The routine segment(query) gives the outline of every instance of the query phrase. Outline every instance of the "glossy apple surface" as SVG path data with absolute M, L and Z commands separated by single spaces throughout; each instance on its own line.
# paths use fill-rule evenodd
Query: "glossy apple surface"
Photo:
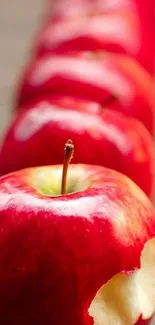
M 113 325 L 115 320 L 120 325 L 147 324 L 155 309 L 155 215 L 152 205 L 144 193 L 127 177 L 114 171 L 95 166 L 83 165 L 71 165 L 68 174 L 68 180 L 67 195 L 60 195 L 60 189 L 62 170 L 62 166 L 45 167 L 24 170 L 7 175 L 0 179 L 0 227 L 1 231 L 0 242 L 0 322 L 6 324 L 17 325 L 35 325 L 68 324 L 83 325 L 104 324 Z M 144 321 L 138 321 L 141 317 Z
M 95 164 L 111 168 L 119 171 L 127 175 L 132 179 L 150 196 L 152 192 L 154 181 L 154 154 L 153 141 L 148 131 L 140 122 L 135 119 L 127 117 L 121 113 L 104 109 L 102 114 L 88 113 L 85 107 L 82 111 L 71 108 L 62 108 L 55 104 L 51 103 L 50 99 L 39 98 L 38 100 L 30 105 L 28 109 L 23 107 L 20 113 L 15 119 L 6 136 L 0 154 L 0 175 L 26 167 L 61 163 L 63 160 L 63 150 L 64 144 L 68 138 L 72 139 L 76 148 L 76 155 L 74 158 L 74 163 L 82 163 Z
M 46 97 L 47 95 L 56 94 L 78 96 L 91 101 L 95 101 L 103 105 L 107 105 L 107 102 L 111 96 L 116 99 L 110 104 L 110 108 L 121 111 L 126 115 L 135 117 L 141 121 L 149 129 L 152 134 L 153 130 L 153 85 L 152 80 L 148 73 L 144 70 L 134 61 L 128 57 L 122 55 L 114 56 L 109 54 L 101 53 L 96 54 L 89 52 L 78 54 L 58 55 L 54 54 L 32 62 L 32 65 L 29 65 L 27 70 L 22 78 L 19 91 L 19 96 L 18 100 L 19 110 L 21 105 L 41 95 Z
M 146 0 L 131 0 L 89 1 L 65 0 L 67 1 L 54 1 L 52 4 L 52 16 L 50 9 L 47 14 L 51 21 L 51 16 L 59 20 L 58 26 L 52 26 L 53 24 L 49 23 L 49 27 L 45 31 L 45 37 L 41 38 L 42 42 L 41 50 L 46 51 L 57 45 L 63 48 L 74 49 L 82 50 L 83 48 L 89 50 L 97 50 L 104 47 L 104 50 L 108 49 L 113 51 L 122 50 L 126 51 L 135 57 L 144 68 L 152 74 L 154 73 L 154 57 L 155 53 L 154 32 L 155 24 L 154 15 L 155 5 L 154 0 L 149 0 L 146 11 Z
M 133 1 L 131 0 L 111 0 L 107 1 L 97 0 L 84 0 L 86 1 L 80 0 L 65 0 L 62 2 L 61 0 L 53 1 L 49 0 L 48 2 L 49 4 L 49 8 L 48 6 L 49 9 L 52 2 L 52 13 L 53 17 L 58 17 L 56 18 L 61 19 L 64 17 L 76 17 L 83 14 L 87 14 L 91 15 L 92 13 L 96 11 L 101 12 L 111 12 L 111 13 L 120 11 L 123 12 L 128 12 L 135 9 L 135 5 Z M 50 12 L 50 17 L 51 15 L 51 10 Z
M 155 18 L 154 12 L 155 14 L 155 4 L 154 0 L 150 0 L 148 3 L 147 10 L 146 9 L 146 1 L 144 0 L 135 0 L 136 5 L 138 10 L 138 14 L 140 18 L 140 27 L 142 38 L 142 46 L 139 52 L 139 61 L 153 76 L 154 74 L 154 66 L 155 48 L 154 35 L 155 21 L 154 16 Z
M 63 53 L 69 50 L 76 51 L 83 51 L 85 50 L 94 51 L 98 50 L 111 51 L 115 53 L 126 53 L 135 56 L 141 44 L 140 39 L 139 20 L 135 13 L 120 12 L 104 13 L 100 12 L 89 15 L 84 15 L 61 19 L 51 19 L 43 28 L 39 33 L 37 41 L 35 44 L 36 54 L 40 56 L 49 53 L 56 49 L 59 53 Z

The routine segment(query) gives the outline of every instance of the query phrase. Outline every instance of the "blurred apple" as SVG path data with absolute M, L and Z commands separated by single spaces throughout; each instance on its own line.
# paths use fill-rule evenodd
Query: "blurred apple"
M 62 150 L 63 145 L 67 138 L 71 138 L 75 144 L 76 148 L 76 155 L 74 159 L 75 163 L 85 163 L 104 166 L 117 170 L 128 176 L 133 180 L 150 196 L 152 193 L 154 182 L 154 152 L 153 141 L 148 131 L 140 122 L 135 119 L 127 117 L 123 114 L 116 111 L 104 109 L 97 113 L 91 110 L 95 107 L 91 101 L 88 105 L 83 101 L 77 103 L 76 99 L 68 100 L 68 109 L 66 102 L 57 98 L 53 99 L 47 96 L 34 101 L 21 108 L 21 112 L 17 115 L 4 140 L 0 154 L 0 173 L 1 175 L 12 171 L 27 167 L 62 163 L 63 159 Z
M 44 96 L 45 100 L 47 95 L 56 94 L 78 96 L 88 100 L 97 102 L 106 107 L 120 111 L 122 111 L 125 115 L 134 117 L 140 120 L 149 130 L 152 134 L 153 130 L 154 117 L 153 110 L 153 85 L 151 76 L 135 61 L 125 55 L 112 55 L 102 52 L 91 52 L 75 53 L 61 55 L 51 54 L 41 59 L 33 60 L 31 65 L 29 64 L 21 79 L 18 91 L 19 96 L 17 101 L 19 110 L 21 105 L 30 101 L 39 96 Z

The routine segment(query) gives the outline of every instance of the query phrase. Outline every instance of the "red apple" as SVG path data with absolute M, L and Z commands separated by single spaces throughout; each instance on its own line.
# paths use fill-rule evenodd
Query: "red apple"
M 27 106 L 23 107 L 8 132 L 3 144 L 0 154 L 0 175 L 16 170 L 27 167 L 62 163 L 63 158 L 61 149 L 66 139 L 71 137 L 76 145 L 76 152 L 75 163 L 85 163 L 104 166 L 117 170 L 127 175 L 132 179 L 150 196 L 152 192 L 154 181 L 154 154 L 153 141 L 148 131 L 140 122 L 135 119 L 126 117 L 124 114 L 111 110 L 103 110 L 102 114 L 89 113 L 89 106 L 87 112 L 85 107 L 86 103 L 81 102 L 81 109 L 75 110 L 76 105 L 69 108 L 62 108 L 53 103 L 47 96 L 34 101 L 28 109 Z
M 80 54 L 56 55 L 51 55 L 35 61 L 33 61 L 31 66 L 28 65 L 28 68 L 20 85 L 18 102 L 19 106 L 41 95 L 46 97 L 49 94 L 73 95 L 82 97 L 89 100 L 98 102 L 103 105 L 107 105 L 107 100 L 112 97 L 116 99 L 111 103 L 110 108 L 111 108 L 121 111 L 127 115 L 135 117 L 144 123 L 151 133 L 153 132 L 153 84 L 151 76 L 144 70 L 135 61 L 124 55 L 108 55 L 104 53 L 97 53 L 85 52 Z
M 154 34 L 155 26 L 155 1 L 153 0 L 149 0 L 147 3 L 147 8 L 146 5 L 146 0 L 133 0 L 135 1 L 140 19 L 140 27 L 142 38 L 142 42 L 141 47 L 138 58 L 139 58 L 139 62 L 153 75 L 154 75 L 154 68 L 155 48 L 155 32 Z
M 139 19 L 135 13 L 117 12 L 119 13 L 109 13 L 105 14 L 100 12 L 97 16 L 96 14 L 89 16 L 84 15 L 58 20 L 52 20 L 48 22 L 47 26 L 44 26 L 42 31 L 39 31 L 37 42 L 35 45 L 35 50 L 38 56 L 42 56 L 43 54 L 52 53 L 52 51 L 56 49 L 60 53 L 64 53 L 70 50 L 75 51 L 82 51 L 86 50 L 92 51 L 99 50 L 110 51 L 118 53 L 124 52 L 136 57 L 141 45 L 141 36 L 139 28 Z
M 68 176 L 67 195 L 60 195 L 62 165 L 22 170 L 5 176 L 0 179 L 0 270 L 0 323 L 15 325 L 48 325 L 55 324 L 94 325 L 110 325 L 117 324 L 122 325 L 147 324 L 155 309 L 155 212 L 148 198 L 131 180 L 119 173 L 101 167 L 85 165 L 71 165 Z
M 107 13 L 112 12 L 110 13 L 117 12 L 124 12 L 134 11 L 136 8 L 135 4 L 135 0 L 110 0 L 106 1 L 98 0 L 65 0 L 61 1 L 61 0 L 54 1 L 48 0 L 48 9 L 47 13 L 51 18 L 51 13 L 53 17 L 57 17 L 58 19 L 62 19 L 65 17 L 76 17 L 82 15 L 89 14 L 90 16 L 93 12 L 97 11 L 98 13 L 103 12 Z M 52 10 L 52 11 L 49 9 L 52 8 Z
M 100 50 L 105 50 L 119 53 L 124 52 L 136 56 L 137 52 L 141 44 L 140 38 L 139 21 L 135 13 L 117 12 L 119 13 L 109 13 L 105 14 L 100 12 L 99 14 L 90 15 L 84 15 L 58 20 L 50 20 L 41 32 L 40 30 L 37 41 L 37 45 L 35 42 L 35 48 L 37 55 L 41 55 L 51 53 L 55 48 L 59 53 L 63 53 L 69 50 L 76 50 L 80 51 L 87 50 L 91 51 Z
M 107 98 L 106 105 L 104 106 L 96 102 L 87 100 L 82 98 L 83 97 L 69 96 L 55 94 L 50 95 L 52 96 L 48 96 L 48 100 L 50 103 L 51 104 L 55 106 L 55 105 L 62 108 L 69 109 L 77 110 L 81 112 L 88 112 L 92 114 L 102 114 L 106 107 L 108 107 L 109 110 L 112 104 L 113 106 L 116 99 L 112 95 Z M 24 106 L 24 109 L 31 109 L 37 102 L 38 104 L 38 99 L 33 101 Z M 43 100 L 44 96 L 40 99 Z M 20 108 L 23 109 L 23 107 Z
M 40 50 L 46 52 L 58 46 L 62 50 L 66 49 L 91 50 L 108 49 L 113 51 L 124 50 L 133 55 L 152 75 L 154 72 L 154 64 L 155 48 L 154 35 L 155 21 L 154 16 L 155 4 L 154 0 L 149 0 L 146 11 L 146 0 L 135 0 L 119 1 L 113 0 L 104 1 L 100 0 L 96 1 L 87 1 L 67 0 L 62 2 L 55 0 L 53 4 L 53 20 L 58 19 L 58 23 L 54 24 L 50 22 L 48 27 L 43 31 L 40 41 Z M 51 19 L 51 14 L 49 16 Z

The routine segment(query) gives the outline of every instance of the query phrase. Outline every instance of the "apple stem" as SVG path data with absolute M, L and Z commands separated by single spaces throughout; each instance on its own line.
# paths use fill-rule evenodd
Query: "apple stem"
M 62 175 L 61 192 L 61 194 L 66 194 L 66 187 L 67 179 L 67 175 L 69 164 L 71 160 L 73 157 L 74 150 L 74 146 L 72 140 L 69 139 L 66 143 L 65 145 L 64 152 L 65 150 L 64 157 L 63 170 Z

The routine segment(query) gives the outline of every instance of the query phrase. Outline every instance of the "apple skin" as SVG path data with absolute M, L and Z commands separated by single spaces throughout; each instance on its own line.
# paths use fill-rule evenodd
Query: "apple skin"
M 68 35 L 70 35 L 70 39 L 66 42 L 57 44 L 59 46 L 63 49 L 90 50 L 97 50 L 101 49 L 113 51 L 123 50 L 135 57 L 144 68 L 152 74 L 154 74 L 154 56 L 155 52 L 154 35 L 154 30 L 155 26 L 154 19 L 154 15 L 155 5 L 154 0 L 150 0 L 146 9 L 146 0 L 113 1 L 81 1 L 73 1 L 69 0 L 61 2 L 57 1 L 52 5 L 52 15 L 47 12 L 48 21 L 49 25 L 42 34 L 40 48 L 41 52 L 47 51 L 56 46 L 56 39 L 60 41 L 68 31 Z M 94 26 L 93 20 L 99 15 L 99 19 L 98 23 L 100 28 L 97 27 L 97 21 Z M 55 24 L 54 19 L 60 24 L 59 30 L 55 30 Z M 82 23 L 81 17 L 86 21 Z M 102 24 L 103 26 L 103 33 L 101 34 Z M 87 25 L 87 17 L 90 19 Z M 49 35 L 48 32 L 49 28 L 51 31 Z M 118 18 L 118 24 L 115 22 Z M 74 34 L 73 30 L 77 31 Z M 113 25 L 114 30 L 111 29 Z M 46 36 L 44 40 L 44 35 Z
M 87 310 L 98 289 L 111 278 L 119 272 L 130 273 L 140 266 L 140 256 L 145 243 L 155 236 L 155 215 L 152 205 L 146 196 L 132 181 L 121 174 L 101 167 L 85 165 L 72 165 L 70 169 L 73 181 L 78 179 L 83 185 L 87 179 L 91 184 L 81 191 L 62 196 L 47 196 L 38 191 L 36 187 L 37 178 L 45 174 L 49 177 L 57 170 L 61 171 L 62 166 L 57 166 L 22 170 L 5 176 L 0 179 L 0 227 L 1 231 L 0 242 L 0 322 L 8 325 L 11 318 L 11 325 L 71 324 L 92 325 L 94 321 L 88 315 Z M 140 321 L 135 324 L 149 324 Z
M 47 20 L 39 32 L 38 37 L 35 43 L 34 51 L 36 51 L 36 55 L 39 56 L 49 53 L 56 49 L 58 53 L 66 53 L 69 51 L 84 51 L 88 50 L 91 51 L 102 50 L 117 53 L 124 53 L 129 54 L 135 57 L 140 46 L 140 40 L 139 19 L 135 12 L 117 12 L 103 13 L 99 12 L 91 15 L 84 15 L 74 17 L 59 19 L 55 19 Z
M 135 2 L 137 6 L 138 12 L 140 19 L 140 28 L 142 32 L 140 33 L 143 35 L 142 42 L 143 50 L 139 51 L 139 61 L 153 76 L 154 74 L 154 67 L 155 47 L 154 37 L 155 21 L 154 16 L 155 10 L 155 4 L 154 0 L 150 0 L 148 3 L 147 10 L 146 9 L 146 1 L 144 0 L 135 0 Z
M 47 13 L 51 18 L 51 13 L 50 8 L 52 8 L 52 13 L 53 18 L 56 17 L 57 19 L 61 19 L 65 17 L 70 17 L 74 16 L 75 17 L 78 15 L 87 14 L 91 15 L 94 11 L 101 12 L 109 12 L 111 13 L 121 11 L 125 12 L 124 11 L 128 12 L 135 9 L 135 6 L 134 1 L 128 0 L 121 0 L 123 1 L 117 0 L 102 1 L 98 0 L 96 1 L 88 0 L 82 1 L 84 0 L 63 0 L 65 1 L 58 0 L 53 2 L 53 4 L 51 0 L 48 1 L 47 9 L 48 7 Z M 52 3 L 52 7 L 51 6 Z
M 90 101 L 81 97 L 71 96 L 61 95 L 57 94 L 53 94 L 50 96 L 48 96 L 48 99 L 52 105 L 53 107 L 53 105 L 57 106 L 61 108 L 70 109 L 76 110 L 82 113 L 82 112 L 86 112 L 99 115 L 103 113 L 106 107 L 107 109 L 107 106 L 109 110 L 109 106 L 114 105 L 115 100 L 116 99 L 111 96 L 110 95 L 108 99 L 107 97 L 106 105 L 104 106 L 96 102 L 92 101 Z M 33 108 L 31 107 L 37 103 L 38 103 L 38 99 L 33 101 L 32 101 L 26 105 L 20 108 L 23 109 L 28 109 L 26 110 Z M 43 100 L 43 97 L 40 97 L 41 101 Z
M 62 55 L 52 54 L 41 59 L 36 60 L 32 60 L 32 63 L 28 65 L 27 69 L 21 77 L 18 93 L 17 104 L 18 110 L 24 104 L 39 96 L 45 96 L 55 94 L 78 96 L 88 100 L 97 102 L 108 107 L 107 102 L 110 97 L 117 98 L 110 103 L 110 108 L 123 112 L 128 116 L 132 116 L 138 119 L 153 133 L 154 116 L 153 109 L 153 85 L 152 80 L 149 74 L 139 66 L 137 62 L 124 55 L 113 55 L 102 53 L 83 52 L 83 53 L 66 54 Z
M 75 145 L 76 150 L 76 154 L 74 158 L 74 163 L 83 163 L 103 166 L 117 170 L 128 176 L 143 189 L 148 196 L 151 196 L 154 184 L 154 150 L 153 141 L 148 131 L 140 122 L 135 119 L 126 117 L 124 114 L 114 111 L 105 109 L 101 114 L 90 113 L 86 111 L 85 104 L 83 109 L 76 110 L 73 106 L 69 108 L 62 108 L 52 103 L 50 98 L 46 98 L 42 97 L 30 104 L 28 109 L 23 107 L 19 113 L 15 118 L 3 142 L 0 154 L 0 175 L 24 168 L 28 167 L 62 163 L 63 159 L 63 147 L 67 139 L 71 138 Z

